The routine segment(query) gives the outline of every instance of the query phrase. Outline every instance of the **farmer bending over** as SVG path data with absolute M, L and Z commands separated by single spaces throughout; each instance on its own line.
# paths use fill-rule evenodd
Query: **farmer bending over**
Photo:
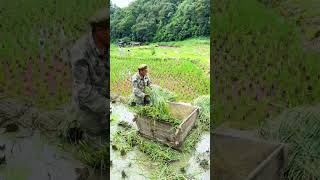
M 109 10 L 106 8 L 100 11 L 99 11 L 91 18 L 89 22 L 91 26 L 91 32 L 87 34 L 76 42 L 71 51 L 71 61 L 73 80 L 73 89 L 72 93 L 73 99 L 73 122 L 76 122 L 77 126 L 87 134 L 93 137 L 97 137 L 107 133 L 106 129 L 108 124 L 107 120 L 107 116 L 110 110 L 109 105 L 109 59 L 108 53 L 109 33 L 109 28 L 108 24 L 109 18 Z
M 147 65 L 143 64 L 138 67 L 138 72 L 134 75 L 132 77 L 133 95 L 133 104 L 131 105 L 146 105 L 150 103 L 150 98 L 148 94 L 146 94 L 145 89 L 146 91 L 146 87 L 150 87 L 151 83 L 151 82 L 147 75 L 148 73 Z

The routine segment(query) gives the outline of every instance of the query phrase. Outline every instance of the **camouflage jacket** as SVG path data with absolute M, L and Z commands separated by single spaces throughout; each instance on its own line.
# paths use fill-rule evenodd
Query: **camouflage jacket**
M 106 114 L 109 110 L 109 76 L 109 69 L 108 51 L 102 52 L 96 47 L 93 37 L 91 33 L 89 33 L 76 42 L 70 52 L 71 58 L 71 62 L 73 78 L 73 102 L 80 110 L 87 111 L 97 114 Z
M 133 95 L 136 101 L 136 102 L 141 104 L 143 102 L 145 95 L 145 88 L 151 85 L 151 80 L 147 77 L 149 76 L 142 77 L 138 74 L 140 73 L 135 73 L 137 74 L 133 75 L 131 81 L 132 81 L 133 91 Z

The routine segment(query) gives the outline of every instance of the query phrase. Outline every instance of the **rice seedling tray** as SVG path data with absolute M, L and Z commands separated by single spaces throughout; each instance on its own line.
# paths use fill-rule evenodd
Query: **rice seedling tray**
M 214 153 L 213 173 L 214 179 L 225 180 L 232 180 L 230 179 L 239 180 L 282 180 L 283 178 L 284 171 L 287 158 L 287 149 L 285 144 L 276 143 L 265 141 L 245 131 L 234 130 L 234 129 L 219 128 L 214 131 L 214 140 L 213 147 Z
M 180 125 L 176 127 L 169 123 L 152 119 L 147 117 L 143 117 L 136 115 L 134 119 L 137 125 L 140 135 L 149 139 L 154 140 L 169 146 L 180 151 L 184 141 L 191 130 L 195 125 L 197 118 L 199 114 L 199 108 L 193 106 L 188 104 L 183 103 L 169 102 L 169 110 L 172 116 L 178 119 L 182 120 Z

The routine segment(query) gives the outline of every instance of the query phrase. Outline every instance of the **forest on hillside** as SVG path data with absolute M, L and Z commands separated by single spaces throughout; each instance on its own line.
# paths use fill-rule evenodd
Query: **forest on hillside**
M 113 42 L 120 39 L 127 41 L 154 42 L 182 40 L 193 37 L 208 37 L 210 34 L 210 0 L 136 0 L 127 7 L 125 8 L 120 8 L 115 5 L 111 5 L 111 19 L 110 23 L 111 27 L 111 38 Z

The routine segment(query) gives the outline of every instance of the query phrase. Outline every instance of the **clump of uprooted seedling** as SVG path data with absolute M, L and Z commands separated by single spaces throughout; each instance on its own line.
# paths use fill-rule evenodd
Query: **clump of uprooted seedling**
M 162 145 L 158 143 L 153 141 L 147 140 L 140 136 L 136 130 L 132 128 L 121 128 L 114 134 L 112 139 L 111 146 L 113 150 L 118 151 L 123 155 L 130 151 L 135 147 L 136 147 L 142 152 L 146 154 L 150 157 L 151 160 L 156 161 L 160 161 L 164 163 L 167 163 L 175 161 L 179 159 L 180 157 L 180 153 L 174 150 L 169 147 L 163 146 Z
M 98 148 L 93 148 L 93 144 L 86 141 L 81 141 L 77 146 L 77 153 L 79 157 L 79 159 L 85 163 L 86 164 L 95 169 L 107 170 L 107 167 L 108 169 L 110 163 L 109 160 L 109 144 L 107 143 L 101 145 L 100 144 Z
M 319 106 L 314 107 L 298 107 L 291 109 L 287 110 L 280 115 L 276 118 L 263 124 L 261 130 L 261 134 L 267 139 L 268 139 L 288 144 L 288 163 L 286 167 L 285 172 L 286 179 L 296 180 L 305 179 L 317 179 L 320 177 L 320 173 L 319 169 L 320 165 L 320 151 L 319 147 L 320 141 L 320 119 Z
M 159 121 L 168 123 L 175 127 L 177 127 L 180 123 L 181 125 L 181 120 L 173 117 L 170 112 L 168 102 L 171 101 L 175 100 L 175 96 L 172 93 L 165 89 L 163 89 L 157 86 L 153 86 L 152 88 L 148 88 L 147 87 L 146 92 L 150 97 L 150 105 L 146 106 L 138 107 L 136 108 L 136 112 L 138 116 L 151 118 L 152 119 L 156 121 Z
M 154 141 L 148 140 L 140 136 L 136 130 L 132 128 L 128 129 L 129 128 L 121 128 L 113 135 L 111 146 L 113 150 L 121 152 L 119 154 L 123 156 L 135 148 L 147 155 L 148 158 L 153 162 L 153 166 L 159 167 L 151 173 L 151 179 L 190 179 L 193 175 L 188 174 L 184 171 L 180 171 L 172 168 L 171 163 L 178 161 L 184 156 L 184 151 L 180 152 L 175 150 L 170 147 L 166 146 Z

